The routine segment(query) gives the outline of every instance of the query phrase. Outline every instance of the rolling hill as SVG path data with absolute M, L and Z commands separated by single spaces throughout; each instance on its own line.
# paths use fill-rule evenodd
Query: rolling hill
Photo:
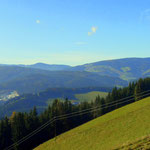
M 77 150 L 75 149 L 82 150 L 104 150 L 119 149 L 117 148 L 122 149 L 126 148 L 121 146 L 124 144 L 129 143 L 137 143 L 136 141 L 144 136 L 146 136 L 150 135 L 150 108 L 149 110 L 150 104 L 150 97 L 144 99 L 131 104 L 125 106 L 114 111 L 104 115 L 87 123 L 69 131 L 61 135 L 42 144 L 36 148 L 34 149 L 37 150 L 60 150 L 58 149 L 65 150 Z M 149 139 L 143 138 L 143 145 L 144 144 L 144 142 L 149 143 Z M 141 144 L 137 145 L 136 149 L 137 148 L 141 146 Z
M 135 80 L 141 77 L 146 77 L 150 76 L 150 58 L 126 58 L 122 59 L 110 60 L 95 62 L 96 63 L 91 63 L 83 65 L 73 67 L 68 69 L 68 70 L 75 71 L 84 71 L 96 73 L 100 75 L 105 75 L 114 77 L 118 77 L 124 80 L 131 81 L 131 80 Z
M 0 65 L 1 66 L 7 66 L 18 67 L 18 66 L 30 69 L 38 69 L 48 71 L 83 71 L 95 73 L 104 76 L 117 77 L 127 81 L 130 81 L 135 80 L 141 77 L 146 77 L 150 76 L 150 58 L 125 58 L 123 59 L 118 59 L 101 61 L 95 62 L 82 65 L 74 66 L 74 67 L 66 65 L 53 65 L 41 63 L 39 63 L 31 65 Z
M 18 66 L 29 68 L 39 69 L 51 71 L 58 71 L 65 70 L 71 68 L 71 66 L 67 65 L 57 65 L 53 64 L 55 65 L 52 64 L 38 63 L 31 65 L 20 65 Z
M 0 90 L 15 90 L 21 94 L 24 93 L 30 93 L 35 92 L 35 93 L 48 88 L 63 87 L 71 88 L 92 87 L 107 87 L 122 86 L 126 86 L 129 81 L 136 80 L 142 77 L 146 77 L 150 76 L 150 58 L 127 58 L 123 59 L 111 60 L 105 61 L 101 61 L 73 67 L 65 65 L 52 65 L 41 63 L 30 65 L 0 65 Z
M 7 90 L 18 91 L 19 95 L 25 93 L 36 93 L 44 90 L 48 88 L 73 88 L 96 87 L 102 87 L 111 88 L 115 86 L 126 86 L 130 80 L 135 80 L 141 77 L 150 76 L 150 58 L 125 58 L 127 59 L 122 59 L 97 62 L 83 65 L 74 67 L 63 65 L 51 65 L 40 63 L 35 64 L 31 65 L 0 65 L 0 91 Z M 82 101 L 81 99 L 84 99 L 84 96 L 78 95 L 77 97 Z M 1 101 L 1 105 L 3 104 Z
M 14 66 L 0 66 L 0 90 L 11 90 L 19 92 L 19 94 L 26 93 L 36 93 L 40 91 L 44 90 L 48 88 L 57 88 L 61 87 L 72 88 L 93 87 L 107 87 L 122 86 L 126 86 L 127 82 L 122 80 L 122 79 L 116 77 L 102 76 L 94 73 L 82 71 L 50 71 L 38 69 L 29 68 Z

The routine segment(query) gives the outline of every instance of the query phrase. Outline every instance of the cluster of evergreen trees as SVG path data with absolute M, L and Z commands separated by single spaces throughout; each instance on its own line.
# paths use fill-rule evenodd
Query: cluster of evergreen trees
M 80 113 L 76 116 L 70 118 L 66 118 L 61 120 L 58 120 L 54 122 L 32 137 L 24 142 L 18 145 L 15 145 L 13 149 L 18 150 L 29 150 L 48 140 L 49 139 L 54 137 L 64 132 L 80 125 L 86 122 L 102 115 L 123 106 L 133 102 L 147 96 L 139 97 L 139 93 L 149 90 L 150 90 L 150 78 L 145 78 L 147 79 L 140 79 L 140 80 L 136 82 L 130 83 L 128 87 L 122 88 L 114 88 L 111 93 L 110 92 L 106 98 L 101 98 L 99 95 L 95 100 L 95 101 L 89 103 L 87 102 L 80 103 L 79 105 L 72 105 L 70 101 L 66 99 L 67 100 L 63 102 L 59 100 L 55 100 L 52 105 L 49 106 L 44 112 L 39 115 L 37 113 L 36 108 L 35 108 L 28 113 L 19 113 L 13 112 L 13 113 L 10 118 L 6 117 L 0 121 L 0 150 L 2 150 L 14 143 L 16 142 L 36 129 L 51 119 L 60 115 L 64 115 L 66 114 L 78 112 L 83 110 L 93 108 L 92 110 L 87 113 Z

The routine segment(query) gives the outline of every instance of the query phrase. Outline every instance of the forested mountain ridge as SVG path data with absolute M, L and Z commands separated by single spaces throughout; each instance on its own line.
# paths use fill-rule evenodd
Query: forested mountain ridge
M 38 112 L 41 112 L 48 107 L 48 105 L 52 103 L 53 101 L 53 100 L 58 98 L 64 100 L 66 99 L 73 100 L 80 103 L 80 102 L 75 96 L 75 94 L 88 93 L 86 92 L 96 91 L 111 92 L 112 88 L 100 87 L 95 87 L 97 88 L 91 87 L 89 88 L 50 88 L 44 91 L 43 91 L 36 93 L 24 94 L 9 100 L 10 101 L 5 102 L 5 103 L 3 102 L 0 107 L 0 118 L 1 118 L 7 115 L 8 116 L 10 116 L 14 111 L 19 112 L 29 112 L 35 105 L 36 107 Z
M 136 80 L 142 77 L 146 77 L 150 76 L 150 58 L 126 58 L 124 59 L 111 60 L 105 61 L 101 61 L 73 67 L 64 65 L 51 65 L 39 63 L 32 65 L 0 65 L 0 90 L 14 90 L 20 93 L 27 93 L 38 92 L 44 90 L 48 88 L 63 87 L 71 88 L 92 87 L 107 87 L 122 86 L 126 86 L 128 81 Z
M 41 63 L 39 63 L 31 65 L 11 65 L 14 66 L 21 66 L 26 68 L 39 69 L 53 71 L 83 71 L 92 72 L 101 75 L 114 77 L 118 77 L 124 80 L 130 81 L 135 80 L 141 77 L 146 77 L 150 76 L 150 58 L 126 58 L 122 59 L 117 59 L 101 61 L 96 62 L 92 63 L 88 63 L 83 65 L 74 66 L 74 67 L 66 65 L 53 65 Z
M 123 59 L 118 59 L 102 61 L 87 64 L 73 67 L 71 68 L 69 68 L 69 70 L 76 71 L 82 71 L 93 72 L 102 75 L 106 75 L 116 77 L 118 77 L 124 80 L 130 81 L 131 80 L 135 80 L 141 77 L 146 77 L 150 76 L 150 58 L 125 58 Z
M 71 88 L 94 87 L 107 87 L 122 86 L 126 86 L 128 82 L 121 80 L 122 79 L 116 77 L 102 76 L 94 73 L 82 71 L 50 71 L 38 69 L 29 68 L 14 66 L 0 66 L 0 90 L 13 90 L 19 92 L 19 94 L 26 93 L 31 93 L 35 92 L 36 93 L 43 90 L 44 90 L 48 88 L 64 87 Z

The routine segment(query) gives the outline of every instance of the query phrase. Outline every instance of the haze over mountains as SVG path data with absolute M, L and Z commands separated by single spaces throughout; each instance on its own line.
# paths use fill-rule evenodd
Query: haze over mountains
M 43 70 L 58 71 L 62 70 L 69 71 L 83 71 L 96 73 L 100 75 L 115 77 L 118 77 L 124 80 L 130 81 L 131 80 L 136 80 L 137 78 L 150 76 L 150 58 L 125 58 L 123 59 L 118 59 L 102 61 L 91 63 L 86 64 L 73 67 L 66 65 L 50 65 L 42 63 L 39 63 L 31 65 L 26 65 L 25 67 L 32 68 L 43 69 Z
M 150 58 L 125 58 L 123 59 L 110 60 L 95 62 L 73 67 L 66 66 L 66 67 L 58 65 L 61 68 L 58 68 L 62 70 L 77 71 L 84 71 L 98 73 L 96 74 L 102 75 L 116 77 L 118 77 L 124 80 L 128 80 L 128 81 L 137 79 L 137 78 L 149 76 L 150 74 Z M 33 67 L 35 66 L 40 69 L 41 69 L 40 64 L 36 64 L 32 66 L 29 67 Z M 49 65 L 49 68 L 51 68 L 55 66 L 51 65 Z
M 82 71 L 50 71 L 38 69 L 27 68 L 15 66 L 1 66 L 0 69 L 0 90 L 14 90 L 20 93 L 20 94 L 25 93 L 29 93 L 38 92 L 42 90 L 44 90 L 48 88 L 65 87 L 71 88 L 92 87 L 112 87 L 116 85 L 124 86 L 128 84 L 124 81 L 119 78 L 106 76 L 102 76 L 94 73 Z
M 127 58 L 123 59 L 111 60 L 105 61 L 101 61 L 73 67 L 65 65 L 50 65 L 42 63 L 39 63 L 31 65 L 0 65 L 0 90 L 15 90 L 20 93 L 29 93 L 38 92 L 45 89 L 49 88 L 62 87 L 72 88 L 95 87 L 107 87 L 122 86 L 126 86 L 129 81 L 136 80 L 141 77 L 146 77 L 150 76 L 150 58 Z
M 42 63 L 35 63 L 37 64 L 29 65 L 20 65 L 18 66 L 29 68 L 42 69 L 43 70 L 56 71 L 66 70 L 70 68 L 72 67 L 68 65 L 57 65 L 53 64 L 55 65 L 51 64 L 53 65 Z

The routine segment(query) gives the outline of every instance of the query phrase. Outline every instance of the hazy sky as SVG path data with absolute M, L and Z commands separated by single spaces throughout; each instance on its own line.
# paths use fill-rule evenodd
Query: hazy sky
M 64 64 L 75 65 L 109 59 L 129 57 L 150 57 L 150 0 L 0 0 L 0 63 L 17 64 L 30 64 L 38 62 L 53 64 Z

